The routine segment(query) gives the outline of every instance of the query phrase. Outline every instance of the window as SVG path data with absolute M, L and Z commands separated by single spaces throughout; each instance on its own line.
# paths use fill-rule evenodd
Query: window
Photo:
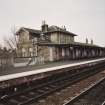
M 26 52 L 25 48 L 22 48 L 22 56 L 25 57 L 26 57 Z
M 29 48 L 29 55 L 32 56 L 33 56 L 33 49 L 31 48 Z

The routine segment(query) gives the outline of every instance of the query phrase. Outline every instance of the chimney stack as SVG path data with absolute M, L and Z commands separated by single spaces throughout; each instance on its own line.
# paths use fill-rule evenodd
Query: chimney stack
M 86 44 L 88 44 L 88 39 L 86 37 Z
M 93 45 L 93 39 L 91 39 L 91 45 Z
M 43 32 L 47 32 L 48 30 L 48 26 L 45 21 L 46 20 L 42 21 L 42 27 L 41 25 L 42 31 Z

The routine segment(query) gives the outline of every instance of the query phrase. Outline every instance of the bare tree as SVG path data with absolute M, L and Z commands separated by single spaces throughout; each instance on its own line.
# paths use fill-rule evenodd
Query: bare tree
M 18 40 L 16 34 L 16 27 L 13 27 L 11 30 L 11 35 L 7 37 L 4 38 L 4 41 L 5 45 L 7 48 L 12 50 L 17 49 L 17 44 Z

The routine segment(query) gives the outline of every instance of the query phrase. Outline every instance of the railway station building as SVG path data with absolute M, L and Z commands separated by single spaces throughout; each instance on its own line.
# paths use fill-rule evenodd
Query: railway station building
M 63 60 L 76 59 L 89 58 L 96 57 L 105 56 L 105 49 L 103 47 L 99 47 L 99 46 L 93 44 L 93 40 L 91 40 L 91 43 L 88 43 L 88 41 L 86 38 L 86 43 L 75 42 L 75 36 L 77 36 L 77 35 L 73 33 L 66 30 L 65 26 L 62 27 L 64 28 L 57 27 L 59 26 L 53 26 L 55 25 L 50 26 L 43 21 L 42 24 L 41 29 L 39 30 L 22 27 L 16 32 L 16 34 L 18 38 L 18 47 L 16 53 L 17 51 L 17 57 L 26 58 L 31 58 L 35 60 L 35 62 L 45 62 L 54 61 Z

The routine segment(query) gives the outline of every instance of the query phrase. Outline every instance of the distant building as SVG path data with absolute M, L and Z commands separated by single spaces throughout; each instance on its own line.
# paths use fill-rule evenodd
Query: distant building
M 92 44 L 86 43 L 81 43 L 75 42 L 74 37 L 77 36 L 77 35 L 73 33 L 66 30 L 65 26 L 62 28 L 52 25 L 54 26 L 47 26 L 49 25 L 44 22 L 46 21 L 43 21 L 41 28 L 41 30 L 31 29 L 23 27 L 19 29 L 16 33 L 16 34 L 18 38 L 18 44 L 17 53 L 17 57 L 28 57 L 35 58 L 38 62 L 42 61 L 41 62 L 53 61 L 65 59 L 72 59 L 82 57 L 80 58 L 86 57 L 86 54 L 89 54 L 88 57 L 93 54 L 95 56 L 99 54 L 98 52 L 99 48 L 97 49 L 97 47 L 99 46 L 93 45 L 93 42 L 90 43 Z M 88 53 L 91 48 L 93 48 L 92 52 Z M 97 54 L 96 55 L 94 54 L 96 50 L 97 50 Z

